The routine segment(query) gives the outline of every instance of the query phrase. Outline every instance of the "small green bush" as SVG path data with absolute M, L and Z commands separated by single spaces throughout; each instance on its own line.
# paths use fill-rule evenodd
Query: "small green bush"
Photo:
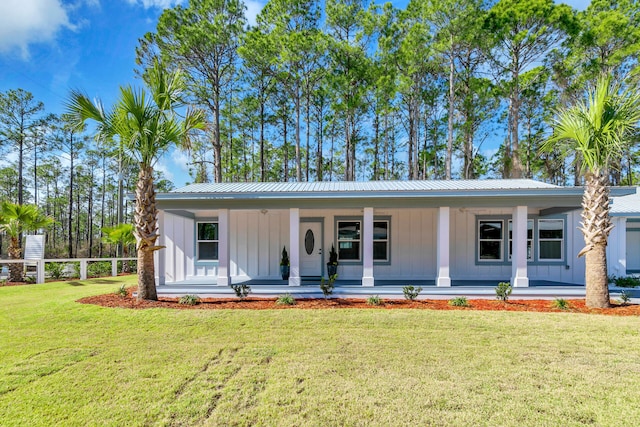
M 640 277 L 631 276 L 623 277 L 617 277 L 613 276 L 610 280 L 612 282 L 618 287 L 630 288 L 634 288 L 640 286 Z
M 35 284 L 37 280 L 36 276 L 26 275 L 24 275 L 24 282 L 28 284 Z
M 329 295 L 331 295 L 334 289 L 334 284 L 337 277 L 337 274 L 334 275 L 331 275 L 327 281 L 326 279 L 326 282 L 324 277 L 322 277 L 320 285 L 320 288 L 322 291 L 325 299 L 327 299 Z
M 230 285 L 233 290 L 238 298 L 243 299 L 247 297 L 251 292 L 251 289 L 249 285 L 243 284 L 240 284 L 236 285 Z
M 565 299 L 561 298 L 557 298 L 553 301 L 552 306 L 553 308 L 562 310 L 566 310 L 570 308 L 570 306 L 569 302 Z
M 464 296 L 458 296 L 448 301 L 448 304 L 452 306 L 461 307 L 469 307 L 468 299 Z
M 102 277 L 111 275 L 111 261 L 98 261 L 96 262 L 89 262 L 87 266 L 87 277 Z
M 51 278 L 56 280 L 60 279 L 64 277 L 65 264 L 64 263 L 56 262 L 50 262 L 45 264 L 45 270 Z
M 496 297 L 497 299 L 503 301 L 503 302 L 507 302 L 511 294 L 513 289 L 510 283 L 511 282 L 500 282 L 496 288 L 495 287 Z
M 124 284 L 123 284 L 116 290 L 115 294 L 122 297 L 126 297 L 127 295 L 126 285 Z
M 276 304 L 281 305 L 293 305 L 296 303 L 295 299 L 291 294 L 287 293 L 284 294 L 279 296 L 276 301 Z
M 75 261 L 68 264 L 66 265 L 71 265 L 73 271 L 74 272 L 70 274 L 69 273 L 68 278 L 79 278 L 80 276 L 80 262 L 76 261 Z
M 629 293 L 625 291 L 621 291 L 619 300 L 622 305 L 626 305 L 629 304 L 631 297 Z
M 378 306 L 382 305 L 383 301 L 378 295 L 371 295 L 373 296 L 369 296 L 366 301 L 368 305 L 377 306 Z
M 422 287 L 415 287 L 411 285 L 409 285 L 403 287 L 403 292 L 405 299 L 410 300 L 412 301 L 416 299 L 421 291 L 422 291 Z
M 196 295 L 183 295 L 179 300 L 179 304 L 188 305 L 196 305 L 200 302 L 200 298 Z

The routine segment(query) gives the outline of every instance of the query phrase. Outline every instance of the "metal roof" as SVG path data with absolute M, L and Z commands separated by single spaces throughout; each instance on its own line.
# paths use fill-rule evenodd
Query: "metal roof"
M 460 207 L 511 207 L 523 204 L 541 209 L 562 208 L 566 211 L 579 208 L 583 192 L 583 187 L 564 187 L 526 179 L 498 179 L 490 180 L 377 181 L 363 182 L 308 182 L 266 183 L 232 183 L 194 184 L 166 193 L 159 193 L 156 197 L 159 209 L 184 210 L 212 209 L 224 207 L 234 209 L 270 209 L 295 207 L 309 209 L 338 208 L 358 208 L 366 205 L 377 208 L 408 207 L 435 207 L 439 206 Z M 636 189 L 618 187 L 610 189 L 612 196 L 620 196 L 629 194 Z
M 527 179 L 498 179 L 494 180 L 442 180 L 420 181 L 380 181 L 358 182 L 268 182 L 246 183 L 215 183 L 193 184 L 172 191 L 171 193 L 190 194 L 213 193 L 217 194 L 224 193 L 228 194 L 251 193 L 255 194 L 276 193 L 312 193 L 393 192 L 466 191 L 481 190 L 527 190 L 557 188 L 563 188 L 554 185 Z
M 624 196 L 616 197 L 612 197 L 612 202 L 611 206 L 610 211 L 611 216 L 640 216 L 640 195 L 637 191 L 636 193 Z

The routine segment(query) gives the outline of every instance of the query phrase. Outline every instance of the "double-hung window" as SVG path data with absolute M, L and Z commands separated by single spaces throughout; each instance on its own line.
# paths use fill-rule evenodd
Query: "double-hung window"
M 480 220 L 478 226 L 479 237 L 478 242 L 478 255 L 480 261 L 501 261 L 503 258 L 503 220 Z
M 561 219 L 538 219 L 538 259 L 546 261 L 562 261 L 564 252 L 564 221 Z
M 526 247 L 527 261 L 534 263 L 549 264 L 565 261 L 565 218 L 536 218 L 527 219 Z M 505 215 L 491 218 L 483 217 L 477 219 L 477 263 L 496 263 L 503 264 L 510 263 L 512 259 L 514 236 L 513 229 L 514 221 Z M 503 229 L 506 224 L 506 230 Z
M 347 221 L 337 221 L 338 237 L 338 260 L 360 261 L 361 232 L 361 221 L 357 220 L 351 220 Z
M 202 261 L 214 261 L 218 260 L 218 247 L 219 243 L 218 232 L 218 222 L 197 222 L 196 249 L 196 259 Z
M 374 229 L 373 234 L 373 257 L 374 261 L 389 261 L 389 221 L 385 220 L 386 221 L 374 221 L 373 225 Z

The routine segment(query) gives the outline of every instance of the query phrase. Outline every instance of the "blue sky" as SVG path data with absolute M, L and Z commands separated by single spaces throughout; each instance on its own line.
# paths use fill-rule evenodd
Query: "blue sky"
M 18 88 L 32 92 L 35 98 L 44 102 L 47 112 L 63 113 L 63 104 L 70 88 L 83 89 L 90 97 L 99 97 L 107 105 L 111 105 L 117 95 L 119 86 L 131 83 L 136 84 L 134 70 L 135 49 L 139 38 L 149 31 L 154 31 L 158 17 L 164 8 L 186 2 L 186 0 L 0 0 L 0 92 Z M 184 170 L 185 158 L 177 153 L 164 159 L 158 166 L 178 187 L 189 179 Z M 245 0 L 248 21 L 253 22 L 266 0 Z M 570 0 L 565 2 L 579 9 L 585 9 L 590 0 Z M 406 0 L 395 0 L 395 4 L 402 7 L 406 4 Z

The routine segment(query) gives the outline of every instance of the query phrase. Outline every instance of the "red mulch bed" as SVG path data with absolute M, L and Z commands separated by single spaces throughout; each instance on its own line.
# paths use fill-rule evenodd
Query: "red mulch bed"
M 640 316 L 640 305 L 622 305 L 612 301 L 613 308 L 603 309 L 590 309 L 586 307 L 584 300 L 568 300 L 569 308 L 565 310 L 558 309 L 553 307 L 553 300 L 511 300 L 506 303 L 496 300 L 484 299 L 468 300 L 470 307 L 456 307 L 449 305 L 447 300 L 439 300 L 423 299 L 415 301 L 401 300 L 385 300 L 381 306 L 372 306 L 367 304 L 365 299 L 348 298 L 320 299 L 298 299 L 293 306 L 275 304 L 275 298 L 248 298 L 243 300 L 223 298 L 203 298 L 199 304 L 192 306 L 178 303 L 178 298 L 161 298 L 157 301 L 138 301 L 132 297 L 133 288 L 129 288 L 127 297 L 117 295 L 113 293 L 83 298 L 77 301 L 86 304 L 93 304 L 102 306 L 135 309 L 160 308 L 185 309 L 244 309 L 255 310 L 278 309 L 340 309 L 344 308 L 359 309 L 421 309 L 444 310 L 479 310 L 502 311 L 557 312 L 569 312 L 627 316 Z

